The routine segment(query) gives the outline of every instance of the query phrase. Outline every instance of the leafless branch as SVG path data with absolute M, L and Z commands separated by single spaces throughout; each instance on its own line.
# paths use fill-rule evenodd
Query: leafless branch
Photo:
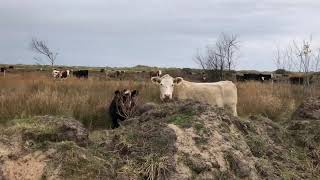
M 318 67 L 320 62 L 320 52 L 319 48 L 318 50 L 314 52 L 312 48 L 312 37 L 311 35 L 309 40 L 303 40 L 302 42 L 292 41 L 292 43 L 290 43 L 286 49 L 282 50 L 278 47 L 275 54 L 275 62 L 278 69 L 283 69 L 291 71 L 291 70 L 295 70 L 304 74 L 305 78 L 303 82 L 305 87 L 309 86 L 310 82 L 310 75 L 309 77 L 310 72 L 314 71 L 318 71 Z
M 195 56 L 195 61 L 206 71 L 208 71 L 216 73 L 218 77 L 218 80 L 223 80 L 224 78 L 224 71 L 226 70 L 230 71 L 231 69 L 235 67 L 236 55 L 238 53 L 239 49 L 239 45 L 238 36 L 234 35 L 229 35 L 222 33 L 219 37 L 214 46 L 207 46 L 206 48 L 206 52 L 203 54 L 198 51 L 196 55 Z
M 47 59 L 49 63 L 53 67 L 55 63 L 58 53 L 54 52 L 52 52 L 44 41 L 38 40 L 34 38 L 33 38 L 31 42 L 31 48 L 38 53 L 44 55 Z M 35 59 L 38 63 L 39 62 L 37 58 Z M 42 59 L 41 61 L 43 62 Z

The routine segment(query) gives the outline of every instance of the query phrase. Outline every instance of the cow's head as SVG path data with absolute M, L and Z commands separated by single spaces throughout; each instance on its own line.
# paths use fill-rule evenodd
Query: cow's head
M 136 98 L 139 94 L 138 90 L 133 90 L 133 91 L 126 89 L 122 90 L 116 90 L 115 93 L 115 100 L 117 101 L 118 105 L 122 106 L 121 108 L 124 110 L 131 110 L 136 104 Z
M 174 86 L 179 85 L 183 82 L 183 78 L 179 77 L 174 78 L 167 74 L 161 77 L 152 77 L 151 80 L 154 83 L 158 84 L 160 88 L 160 99 L 164 101 L 170 100 L 172 99 L 173 89 L 174 91 Z

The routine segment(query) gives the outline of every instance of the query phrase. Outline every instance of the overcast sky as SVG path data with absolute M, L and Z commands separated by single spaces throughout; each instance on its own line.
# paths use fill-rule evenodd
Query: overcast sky
M 259 0 L 163 0 L 31 0 L 0 0 L 0 63 L 23 63 L 34 64 L 33 57 L 37 55 L 30 49 L 30 40 L 34 37 L 44 40 L 48 43 L 49 47 L 58 52 L 57 64 L 72 65 L 107 66 L 133 66 L 138 64 L 167 67 L 198 67 L 193 58 L 199 48 L 204 48 L 209 44 L 213 44 L 221 32 L 237 34 L 241 43 L 240 54 L 237 69 L 273 70 L 275 67 L 272 58 L 276 47 L 288 44 L 290 40 L 307 39 L 312 33 L 314 44 L 317 44 L 318 34 L 320 30 L 320 0 Z

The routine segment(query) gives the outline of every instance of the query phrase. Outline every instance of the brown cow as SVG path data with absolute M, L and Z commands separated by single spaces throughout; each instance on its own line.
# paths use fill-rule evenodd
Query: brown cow
M 112 119 L 112 127 L 113 129 L 119 127 L 119 121 L 123 121 L 127 119 L 128 118 L 133 116 L 136 110 L 136 97 L 138 96 L 139 92 L 136 90 L 130 91 L 132 90 L 125 89 L 123 90 L 119 90 L 115 91 L 115 94 L 113 99 L 109 107 L 109 113 Z
M 123 70 L 115 70 L 117 71 L 112 70 L 111 72 L 106 73 L 107 76 L 111 78 L 116 78 L 120 77 L 120 79 L 123 75 L 124 77 L 125 71 Z
M 69 73 L 68 74 L 68 70 L 63 70 L 65 71 L 61 71 L 60 74 L 60 78 L 63 78 L 61 79 L 67 78 Z
M 150 71 L 150 78 L 155 77 L 160 77 L 162 73 L 162 71 L 160 70 L 156 70 L 158 71 Z
M 59 71 L 55 69 L 54 69 L 52 73 L 53 77 L 57 79 L 58 78 L 64 79 L 70 77 L 70 70 L 65 70 Z

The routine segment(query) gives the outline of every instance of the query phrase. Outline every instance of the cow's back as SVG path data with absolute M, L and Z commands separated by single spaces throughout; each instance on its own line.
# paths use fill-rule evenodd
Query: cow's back
M 177 87 L 175 90 L 176 96 L 179 99 L 183 100 L 188 99 L 192 99 L 198 101 L 207 103 L 212 105 L 216 105 L 220 107 L 223 107 L 223 99 L 222 95 L 223 93 L 223 89 L 220 85 L 213 83 L 196 83 L 184 81 L 182 85 Z
M 212 83 L 196 83 L 185 81 L 183 81 L 183 83 L 175 89 L 175 93 L 177 98 L 182 100 L 189 99 L 197 100 L 198 101 L 208 103 L 208 104 L 220 107 L 225 107 L 232 110 L 236 116 L 237 93 L 237 89 L 234 83 L 230 81 L 223 81 Z

